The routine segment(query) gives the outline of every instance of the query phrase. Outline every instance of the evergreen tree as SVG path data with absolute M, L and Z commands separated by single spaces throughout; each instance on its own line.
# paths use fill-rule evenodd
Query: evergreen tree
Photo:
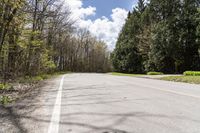
M 196 32 L 198 28 L 198 10 L 199 6 L 198 1 L 194 0 L 183 0 L 181 4 L 182 8 L 180 26 L 180 41 L 182 48 L 182 54 L 183 58 L 182 71 L 189 70 L 198 70 L 200 69 L 199 65 L 200 61 L 199 54 L 198 48 L 199 50 L 200 43 L 198 40 L 199 37 L 198 36 Z
M 157 71 L 161 71 L 167 73 L 173 73 L 177 71 L 178 71 L 178 66 L 179 56 L 180 54 L 178 50 L 179 48 L 179 39 L 178 34 L 179 36 L 178 28 L 180 13 L 180 1 L 178 0 L 161 1 L 157 0 L 152 0 L 150 4 L 151 8 L 151 13 L 156 19 L 151 20 L 154 25 L 153 24 L 152 37 L 152 42 L 150 54 L 150 63 L 154 63 Z M 148 67 L 150 66 L 149 64 Z
M 114 67 L 116 71 L 130 73 L 141 73 L 142 71 L 142 66 L 141 57 L 139 53 L 139 51 L 137 47 L 138 42 L 138 38 L 135 35 L 139 33 L 139 26 L 138 11 L 134 10 L 133 12 L 128 18 L 119 36 L 119 38 L 117 42 L 116 47 L 114 51 L 112 56 L 113 62 Z
M 199 23 L 200 19 L 200 14 L 198 11 L 199 5 L 199 1 L 193 0 L 169 0 L 165 1 L 161 0 L 150 0 L 149 3 L 145 4 L 144 0 L 139 0 L 137 5 L 133 12 L 128 14 L 128 17 L 122 31 L 119 36 L 117 43 L 116 48 L 113 53 L 113 63 L 116 70 L 126 72 L 133 72 L 156 71 L 161 71 L 165 73 L 181 73 L 186 70 L 200 70 L 200 51 L 199 53 L 200 42 L 199 35 L 200 37 Z
M 135 8 L 139 11 L 137 12 L 143 13 L 144 12 L 146 7 L 145 4 L 145 0 L 139 0 L 138 3 L 137 7 Z

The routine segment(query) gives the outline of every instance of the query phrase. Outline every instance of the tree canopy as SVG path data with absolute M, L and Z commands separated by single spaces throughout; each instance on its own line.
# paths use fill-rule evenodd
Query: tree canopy
M 0 77 L 10 78 L 14 78 L 17 76 L 26 76 L 24 75 L 32 76 L 44 73 L 49 73 L 57 71 L 91 72 L 107 72 L 110 68 L 109 55 L 109 51 L 107 48 L 105 43 L 97 39 L 90 34 L 86 29 L 82 29 L 74 27 L 76 21 L 72 20 L 71 13 L 70 9 L 64 7 L 62 3 L 55 0 L 17 0 L 13 1 L 7 0 L 1 0 L 0 3 L 1 8 L 0 9 Z
M 112 54 L 112 58 L 113 64 L 115 71 L 131 73 L 144 73 L 150 71 L 158 71 L 166 73 L 181 73 L 187 70 L 200 70 L 200 44 L 199 40 L 200 30 L 199 32 L 200 23 L 199 18 L 200 12 L 199 8 L 200 8 L 199 2 L 195 0 L 169 0 L 165 1 L 161 0 L 149 0 L 147 3 L 143 0 L 139 0 L 137 6 L 129 13 L 125 24 L 119 35 L 116 47 Z

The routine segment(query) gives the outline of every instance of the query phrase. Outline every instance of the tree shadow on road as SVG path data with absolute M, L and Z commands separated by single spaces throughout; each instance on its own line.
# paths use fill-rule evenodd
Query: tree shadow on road
M 41 108 L 40 98 L 42 89 L 43 86 L 45 86 L 45 82 L 44 81 L 42 86 L 41 84 L 39 84 L 34 88 L 26 90 L 27 91 L 22 93 L 24 93 L 22 97 L 13 103 L 6 105 L 0 105 L 0 133 L 2 129 L 5 132 L 11 132 L 18 133 L 16 132 L 23 133 L 27 133 L 28 131 L 22 122 L 22 118 L 23 119 L 29 116 L 35 111 L 39 108 Z
M 161 126 L 161 127 L 166 128 L 166 125 L 154 120 L 158 118 L 163 120 L 174 120 L 174 119 L 187 121 L 191 121 L 195 123 L 200 123 L 199 120 L 192 119 L 182 116 L 172 116 L 164 114 L 155 114 L 144 112 L 137 112 L 132 111 L 124 113 L 107 113 L 95 111 L 91 113 L 89 110 L 84 112 L 68 113 L 62 113 L 60 124 L 60 127 L 64 126 L 67 127 L 74 127 L 83 128 L 89 131 L 81 133 L 134 133 L 129 131 L 125 129 L 119 128 L 122 125 L 129 119 L 136 119 L 141 121 L 150 123 Z M 25 120 L 30 121 L 34 123 L 50 123 L 50 120 L 51 115 L 45 114 L 40 117 L 30 115 L 36 110 L 48 106 L 53 108 L 54 102 L 51 104 L 41 104 L 39 98 L 41 93 L 41 89 L 37 89 L 21 101 L 15 105 L 5 106 L 0 106 L 0 128 L 6 124 L 11 124 L 11 126 L 15 132 L 23 133 L 27 133 L 30 131 L 24 125 L 21 120 L 27 121 Z M 103 99 L 103 101 L 98 101 L 97 99 L 103 96 L 108 95 L 107 93 L 95 93 L 91 94 L 78 94 L 67 96 L 69 95 L 63 95 L 62 99 L 67 99 L 77 103 L 62 104 L 62 106 L 68 106 L 72 107 L 77 106 L 83 108 L 86 106 L 92 106 L 101 104 L 110 106 L 110 104 L 122 102 L 135 102 L 139 100 L 151 100 L 149 99 L 117 99 L 113 100 L 109 99 Z M 82 118 L 86 118 L 90 117 L 91 118 L 99 117 L 101 122 L 103 123 L 107 121 L 112 121 L 112 123 L 102 126 L 94 124 L 89 122 L 87 123 L 83 121 L 81 122 L 76 120 L 72 121 L 68 120 L 69 117 Z M 53 86 L 44 91 L 46 93 L 50 93 L 54 92 L 55 86 Z M 46 98 L 49 100 L 55 99 L 55 96 L 50 98 Z M 134 124 L 131 129 L 134 130 Z M 84 98 L 86 102 L 84 104 Z M 48 117 L 49 119 L 44 119 Z M 85 88 L 89 88 L 89 86 Z M 123 107 L 118 107 L 121 108 Z M 135 123 L 130 123 L 133 124 Z

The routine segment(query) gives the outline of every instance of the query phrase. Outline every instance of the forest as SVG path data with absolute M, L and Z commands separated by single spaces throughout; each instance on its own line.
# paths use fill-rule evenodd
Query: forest
M 91 35 L 91 33 L 86 29 L 81 29 L 74 26 L 77 20 L 72 19 L 70 8 L 68 8 L 61 2 L 57 0 L 1 0 L 0 3 L 0 69 L 0 78 L 12 79 L 16 77 L 30 76 L 34 76 L 45 73 L 52 73 L 58 71 L 85 72 L 106 72 L 110 70 L 110 63 L 109 58 L 110 54 L 105 43 Z
M 9 79 L 14 79 L 15 77 L 34 76 L 41 74 L 52 73 L 61 71 L 82 72 L 106 72 L 111 71 L 113 66 L 113 71 L 128 73 L 145 73 L 151 71 L 156 71 L 166 73 L 181 73 L 188 70 L 195 71 L 200 69 L 200 0 L 169 0 L 165 1 L 161 0 L 139 0 L 137 5 L 129 12 L 125 23 L 120 33 L 114 50 L 111 54 L 107 47 L 106 43 L 96 38 L 86 29 L 82 29 L 74 26 L 76 20 L 71 18 L 71 10 L 60 1 L 56 0 L 0 0 L 0 78 Z
M 151 71 L 157 71 L 172 74 L 177 73 L 181 73 L 188 70 L 194 70 L 192 71 L 200 70 L 200 0 L 151 0 L 147 1 L 143 0 L 139 0 L 137 6 L 129 13 L 124 26 L 119 35 L 115 50 L 113 51 L 111 56 L 113 64 L 115 71 L 119 72 L 130 73 L 145 73 Z

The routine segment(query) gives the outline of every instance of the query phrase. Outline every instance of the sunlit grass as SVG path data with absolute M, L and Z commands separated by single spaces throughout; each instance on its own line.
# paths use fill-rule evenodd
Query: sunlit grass
M 131 77 L 143 76 L 145 74 L 132 74 L 120 73 L 116 72 L 113 72 L 109 73 L 109 74 L 117 76 L 133 76 Z
M 148 72 L 147 75 L 164 75 L 164 73 L 160 72 Z
M 169 76 L 160 78 L 159 79 L 168 81 L 181 82 L 196 84 L 200 84 L 200 76 Z M 118 76 L 126 76 L 137 77 L 141 77 L 145 75 L 146 74 L 132 74 L 120 73 L 116 72 L 112 72 L 107 74 Z
M 183 82 L 187 83 L 200 84 L 200 76 L 171 76 L 167 77 L 159 78 L 162 80 L 172 81 L 177 82 Z

